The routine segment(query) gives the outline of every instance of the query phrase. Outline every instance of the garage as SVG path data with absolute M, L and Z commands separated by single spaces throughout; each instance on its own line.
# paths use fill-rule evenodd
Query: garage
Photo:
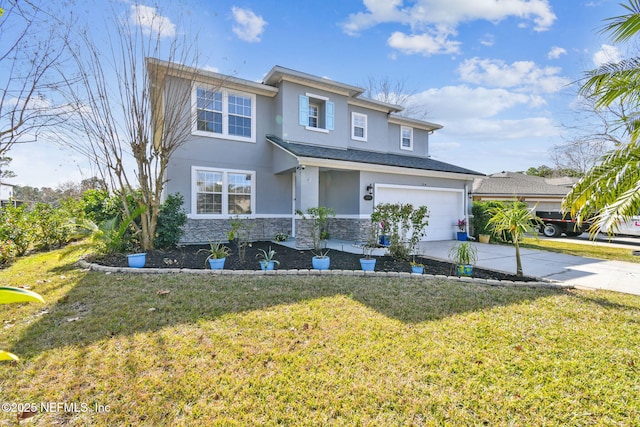
M 426 205 L 430 214 L 426 237 L 422 239 L 426 241 L 452 240 L 457 230 L 455 226 L 457 220 L 464 217 L 464 190 L 447 188 L 381 184 L 375 184 L 374 201 L 375 205 L 383 203 L 411 203 L 414 207 Z

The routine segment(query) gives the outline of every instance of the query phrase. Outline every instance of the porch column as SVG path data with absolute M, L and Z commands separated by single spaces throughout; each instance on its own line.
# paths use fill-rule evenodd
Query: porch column
M 298 169 L 296 179 L 296 209 L 306 213 L 308 208 L 319 206 L 319 167 L 311 166 L 305 166 L 305 169 Z
M 308 208 L 319 206 L 319 167 L 305 166 L 304 170 L 299 167 L 296 174 L 296 210 L 299 210 L 306 214 Z M 309 249 L 313 247 L 313 241 L 311 231 L 311 221 L 298 218 L 296 221 L 296 247 L 300 249 Z

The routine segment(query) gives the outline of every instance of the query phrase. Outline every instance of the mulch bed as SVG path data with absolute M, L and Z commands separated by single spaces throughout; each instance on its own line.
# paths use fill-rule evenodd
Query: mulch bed
M 312 269 L 311 260 L 313 253 L 308 250 L 299 250 L 276 244 L 272 242 L 253 242 L 251 246 L 246 248 L 245 259 L 241 260 L 236 249 L 227 257 L 224 268 L 236 270 L 255 270 L 260 269 L 257 256 L 261 248 L 268 251 L 270 246 L 277 252 L 275 257 L 280 263 L 277 269 Z M 206 260 L 208 254 L 200 249 L 208 249 L 208 245 L 189 245 L 169 250 L 155 250 L 147 252 L 145 268 L 179 268 L 199 269 L 210 268 Z M 361 270 L 360 261 L 361 255 L 338 251 L 330 251 L 330 269 L 353 270 Z M 416 261 L 425 264 L 424 274 L 452 276 L 456 274 L 456 267 L 451 263 L 423 257 L 416 257 Z M 398 261 L 389 256 L 376 257 L 375 271 L 398 272 L 411 272 L 410 262 L 406 261 Z M 520 277 L 510 274 L 473 267 L 473 277 L 487 279 L 521 281 L 535 281 L 536 279 L 528 277 Z M 117 254 L 112 256 L 91 260 L 97 264 L 120 267 L 128 267 L 127 255 Z

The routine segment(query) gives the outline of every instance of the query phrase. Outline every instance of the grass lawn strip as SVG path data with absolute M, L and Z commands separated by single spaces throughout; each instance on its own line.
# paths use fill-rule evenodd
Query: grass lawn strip
M 40 413 L 33 418 L 34 425 L 294 425 L 634 425 L 640 424 L 639 347 L 640 297 L 604 292 L 518 287 L 498 287 L 450 281 L 368 277 L 149 275 L 109 274 L 79 270 L 53 253 L 31 256 L 0 272 L 1 285 L 25 285 L 44 296 L 47 304 L 6 305 L 0 313 L 0 345 L 22 357 L 18 365 L 0 364 L 0 390 L 6 402 L 78 402 L 108 406 L 110 411 Z M 13 425 L 15 413 L 0 414 L 0 425 Z
M 562 239 L 554 240 L 530 238 L 526 238 L 521 246 L 526 248 L 566 254 L 591 258 L 622 261 L 640 263 L 640 256 L 634 256 L 632 249 L 614 247 L 610 247 L 602 245 L 590 244 L 574 243 L 563 241 Z

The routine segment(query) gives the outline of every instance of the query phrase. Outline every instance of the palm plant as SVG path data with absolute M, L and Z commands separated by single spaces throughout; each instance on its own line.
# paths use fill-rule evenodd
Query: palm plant
M 99 254 L 110 254 L 124 250 L 128 242 L 126 234 L 129 229 L 130 224 L 147 208 L 139 206 L 131 215 L 123 220 L 118 216 L 113 217 L 98 224 L 91 220 L 86 218 L 80 221 L 75 224 L 78 230 L 74 237 L 79 238 L 87 238 L 83 243 L 69 247 L 62 251 L 60 256 L 64 257 L 76 250 L 93 250 Z
M 539 222 L 534 213 L 535 207 L 529 210 L 524 204 L 515 202 L 505 206 L 497 207 L 490 210 L 491 217 L 489 223 L 497 233 L 507 233 L 510 235 L 515 247 L 516 255 L 516 276 L 523 277 L 523 271 L 519 245 L 525 234 L 535 232 L 535 224 Z
M 624 105 L 627 111 L 619 124 L 629 136 L 630 142 L 617 148 L 605 156 L 601 163 L 590 170 L 574 187 L 563 202 L 563 209 L 570 212 L 577 220 L 579 224 L 588 219 L 592 221 L 590 232 L 592 236 L 601 231 L 614 232 L 619 222 L 637 214 L 640 208 L 640 112 L 640 57 L 634 57 L 615 63 L 609 63 L 587 73 L 587 78 L 580 90 L 581 95 L 595 100 L 595 108 L 607 107 L 615 102 Z M 640 0 L 629 0 L 627 4 L 622 5 L 629 13 L 608 19 L 602 31 L 611 34 L 614 42 L 618 43 L 630 40 L 640 31 Z

